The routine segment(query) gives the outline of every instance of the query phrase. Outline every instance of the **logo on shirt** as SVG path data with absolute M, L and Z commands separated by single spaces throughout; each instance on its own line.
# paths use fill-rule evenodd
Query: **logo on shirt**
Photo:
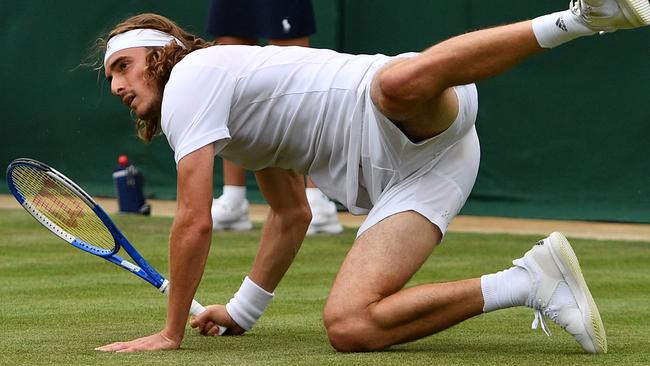
M 282 25 L 284 33 L 289 33 L 291 29 L 291 25 L 289 22 L 288 18 L 284 18 L 282 21 Z

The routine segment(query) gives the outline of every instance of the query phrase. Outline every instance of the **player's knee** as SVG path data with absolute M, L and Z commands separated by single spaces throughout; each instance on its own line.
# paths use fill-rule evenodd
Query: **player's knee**
M 423 84 L 422 77 L 409 68 L 405 67 L 404 63 L 391 64 L 379 71 L 375 77 L 372 90 L 373 101 L 385 115 L 394 120 L 406 120 L 413 116 L 422 105 L 430 100 L 435 95 L 433 86 Z
M 359 352 L 378 351 L 388 347 L 376 337 L 377 333 L 372 323 L 367 321 L 360 317 L 348 317 L 342 318 L 340 317 L 335 320 L 329 320 L 324 318 L 329 342 L 333 348 L 340 352 Z
M 294 217 L 294 223 L 303 225 L 306 229 L 308 227 L 312 219 L 312 212 L 310 207 L 308 204 L 302 206 L 296 210 Z
M 306 230 L 310 223 L 312 219 L 312 214 L 311 209 L 309 205 L 305 203 L 304 205 L 299 205 L 290 207 L 278 212 L 278 213 L 282 214 L 280 216 L 281 221 L 280 222 L 281 226 L 292 227 L 301 226 Z

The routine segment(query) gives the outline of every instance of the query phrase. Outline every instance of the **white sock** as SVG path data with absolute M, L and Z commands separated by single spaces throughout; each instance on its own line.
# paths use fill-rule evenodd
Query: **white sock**
M 577 15 L 573 14 L 569 9 L 565 11 L 558 12 L 538 17 L 532 20 L 533 30 L 536 38 L 541 47 L 546 48 L 553 48 L 582 36 L 592 35 L 598 32 L 589 28 L 581 21 Z
M 240 202 L 246 200 L 246 186 L 224 185 L 223 188 L 223 192 L 222 196 L 226 201 L 231 202 Z
M 529 274 L 525 269 L 518 267 L 512 267 L 512 268 L 492 274 L 485 275 L 481 277 L 481 289 L 483 294 L 484 302 L 483 312 L 488 312 L 509 307 L 525 305 L 527 299 L 532 287 L 532 281 Z
M 328 201 L 328 198 L 321 192 L 319 188 L 309 188 L 309 187 L 305 189 L 305 190 L 308 201 L 308 202 L 312 203 L 313 202 L 317 202 Z

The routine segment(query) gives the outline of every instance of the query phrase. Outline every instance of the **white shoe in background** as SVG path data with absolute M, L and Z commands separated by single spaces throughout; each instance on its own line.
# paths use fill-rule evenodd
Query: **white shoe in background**
M 322 197 L 315 199 L 308 200 L 312 213 L 312 221 L 311 221 L 307 231 L 307 235 L 312 235 L 320 233 L 331 234 L 338 234 L 342 232 L 343 228 L 339 220 L 336 205 L 325 196 L 321 194 Z
M 227 230 L 244 231 L 251 230 L 253 226 L 249 216 L 249 204 L 247 200 L 236 201 L 226 200 L 222 195 L 218 198 L 213 200 L 211 211 L 213 223 L 213 231 L 222 230 Z

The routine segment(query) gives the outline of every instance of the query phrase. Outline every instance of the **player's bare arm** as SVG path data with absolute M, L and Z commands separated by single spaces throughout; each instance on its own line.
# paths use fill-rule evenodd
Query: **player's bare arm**
M 300 247 L 311 219 L 311 211 L 306 198 L 304 187 L 304 177 L 297 173 L 279 168 L 267 168 L 256 173 L 256 179 L 262 193 L 269 204 L 270 210 L 263 229 L 260 245 L 250 276 L 258 285 L 270 292 L 274 290 L 288 269 Z
M 187 319 L 187 312 L 202 276 L 210 247 L 212 232 L 212 222 L 210 213 L 213 181 L 214 149 L 213 145 L 209 144 L 181 159 L 178 165 L 177 202 L 178 206 L 170 238 L 169 268 L 172 286 L 169 298 L 165 335 L 171 339 L 179 340 L 183 338 L 185 326 Z
M 218 331 L 215 324 L 228 327 L 227 335 L 237 335 L 251 329 L 257 319 L 261 316 L 265 306 L 249 308 L 250 303 L 270 302 L 274 291 L 293 261 L 300 247 L 311 219 L 311 212 L 305 194 L 303 176 L 292 171 L 278 168 L 267 168 L 256 172 L 257 182 L 269 205 L 270 210 L 263 229 L 259 248 L 251 271 L 238 292 L 226 307 L 219 305 L 209 306 L 205 312 L 191 320 L 190 325 L 205 335 L 216 335 Z M 261 297 L 252 301 L 255 297 Z
M 166 327 L 160 332 L 147 337 L 140 338 L 127 342 L 116 342 L 97 349 L 101 351 L 133 352 L 166 350 L 179 348 L 183 339 L 189 308 L 203 273 L 209 250 L 212 232 L 210 211 L 212 192 L 212 176 L 214 160 L 214 147 L 210 144 L 184 157 L 178 164 L 178 179 L 177 194 L 178 208 L 171 232 L 169 262 L 170 282 L 174 284 L 169 293 Z

